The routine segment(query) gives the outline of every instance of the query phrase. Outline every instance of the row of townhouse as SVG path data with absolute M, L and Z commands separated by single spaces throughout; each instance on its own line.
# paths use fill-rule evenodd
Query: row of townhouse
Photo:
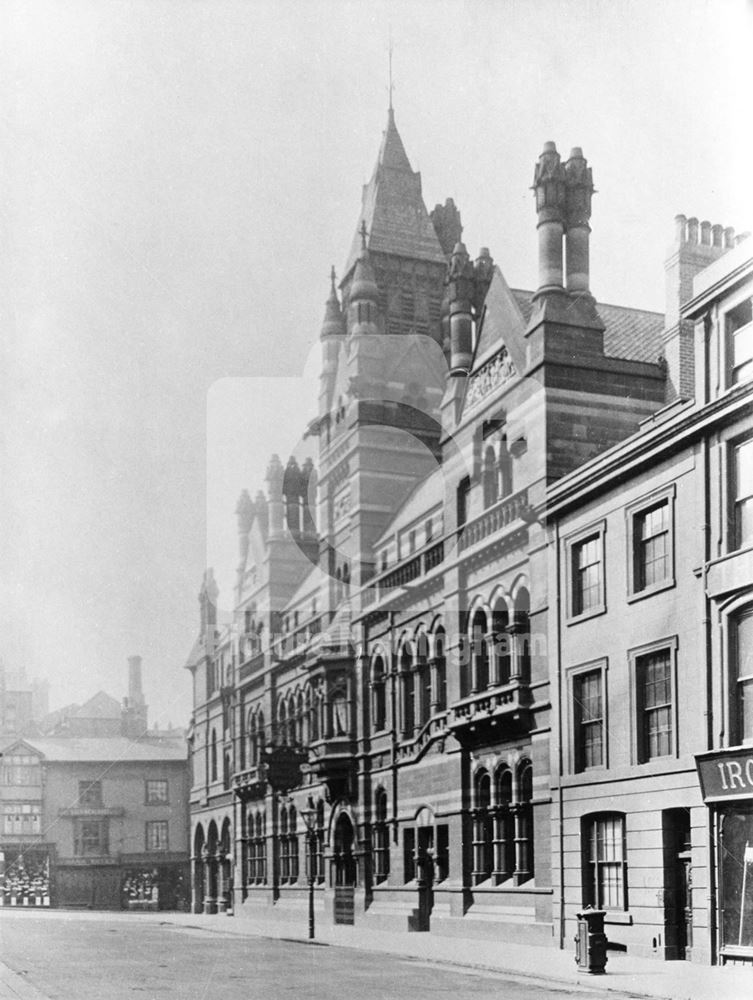
M 605 908 L 609 943 L 632 953 L 707 962 L 753 959 L 753 821 L 745 744 L 752 736 L 749 707 L 751 567 L 751 246 L 728 229 L 680 217 L 667 265 L 667 316 L 595 302 L 588 286 L 592 172 L 578 147 L 565 162 L 548 142 L 534 168 L 540 279 L 535 293 L 510 288 L 486 248 L 472 262 L 463 243 L 459 212 L 450 198 L 428 214 L 391 111 L 338 293 L 334 276 L 321 333 L 322 369 L 318 416 L 306 428 L 317 458 L 271 459 L 265 492 L 242 495 L 237 510 L 240 558 L 230 623 L 219 622 L 217 588 L 209 570 L 200 591 L 200 631 L 187 663 L 193 677 L 191 832 L 193 907 L 208 912 L 237 909 L 280 919 L 304 913 L 310 878 L 321 919 L 381 928 L 565 946 L 583 905 Z

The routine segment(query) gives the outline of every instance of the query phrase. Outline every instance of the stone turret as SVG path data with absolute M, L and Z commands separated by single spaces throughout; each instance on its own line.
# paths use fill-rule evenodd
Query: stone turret
M 570 157 L 564 166 L 565 178 L 566 263 L 566 285 L 568 293 L 580 295 L 590 295 L 589 252 L 591 201 L 594 190 L 591 167 L 589 167 L 580 147 L 574 147 L 571 152 Z
M 460 213 L 452 198 L 447 198 L 444 205 L 437 204 L 430 214 L 432 223 L 441 247 L 448 259 L 451 255 L 455 245 L 461 241 L 463 229 Z
M 566 174 L 554 141 L 545 143 L 535 168 L 533 188 L 536 198 L 536 207 L 538 219 L 539 265 L 539 283 L 536 295 L 563 290 L 563 242 L 566 200 Z
M 459 242 L 455 246 L 450 260 L 448 276 L 448 291 L 450 322 L 450 376 L 461 377 L 467 375 L 471 368 L 473 347 L 473 320 L 472 311 L 474 295 L 474 269 L 464 244 Z
M 268 488 L 269 539 L 280 539 L 283 535 L 284 516 L 283 495 L 283 482 L 284 470 L 278 455 L 273 454 L 267 467 L 266 480 Z

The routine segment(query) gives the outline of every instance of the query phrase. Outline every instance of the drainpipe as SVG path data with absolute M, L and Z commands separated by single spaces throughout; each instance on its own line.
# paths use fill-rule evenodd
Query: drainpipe
M 390 692 L 391 740 L 392 803 L 392 813 L 393 843 L 398 844 L 398 823 L 397 812 L 398 790 L 397 767 L 397 731 L 396 727 L 397 709 L 395 664 L 394 645 L 394 611 L 389 611 L 389 670 Z
M 705 671 L 705 710 L 706 750 L 714 750 L 713 687 L 713 672 L 712 668 L 713 642 L 711 627 L 711 602 L 708 595 L 708 572 L 711 555 L 710 492 L 710 458 L 708 437 L 704 435 L 701 441 L 703 486 L 703 515 L 701 528 L 703 537 L 703 563 L 702 586 Z M 716 964 L 718 944 L 717 915 L 716 852 L 715 846 L 716 828 L 714 810 L 707 806 L 707 833 L 708 841 L 709 887 L 707 903 L 711 965 Z
M 558 753 L 558 831 L 560 894 L 559 905 L 559 948 L 564 951 L 565 937 L 565 903 L 564 882 L 565 874 L 564 857 L 563 778 L 564 764 L 562 722 L 563 718 L 562 695 L 562 672 L 561 639 L 562 617 L 560 537 L 558 518 L 555 522 L 556 613 L 556 657 L 557 703 Z

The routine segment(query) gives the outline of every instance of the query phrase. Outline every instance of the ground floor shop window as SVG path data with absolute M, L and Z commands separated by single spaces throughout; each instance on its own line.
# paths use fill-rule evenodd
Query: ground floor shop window
M 5 903 L 10 903 L 14 900 L 45 900 L 49 905 L 50 887 L 50 867 L 48 854 L 35 851 L 9 850 L 5 848 L 0 854 L 0 895 Z
M 720 864 L 721 928 L 723 947 L 753 948 L 753 809 L 727 809 L 719 818 L 720 846 L 719 852 Z
M 615 910 L 627 910 L 627 888 L 624 815 L 620 813 L 605 813 L 584 817 L 582 827 L 584 903 L 600 909 Z

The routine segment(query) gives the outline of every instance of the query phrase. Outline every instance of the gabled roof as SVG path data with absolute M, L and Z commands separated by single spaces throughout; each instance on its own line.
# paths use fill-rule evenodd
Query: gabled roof
M 105 692 L 101 690 L 73 711 L 69 715 L 81 718 L 115 718 L 119 719 L 121 716 L 121 705 L 117 700 Z
M 420 173 L 413 172 L 395 123 L 393 111 L 390 107 L 387 128 L 384 133 L 376 165 L 372 177 L 363 190 L 362 207 L 344 274 L 347 276 L 361 252 L 361 225 L 365 221 L 367 232 L 367 247 L 370 252 L 392 254 L 446 264 L 446 259 L 422 198 Z
M 132 761 L 181 761 L 187 759 L 187 747 L 184 740 L 163 738 L 136 740 L 130 740 L 124 737 L 79 738 L 71 737 L 46 737 L 42 738 L 31 738 L 8 745 L 3 752 L 20 743 L 24 746 L 40 754 L 49 762 L 109 762 Z
M 415 523 L 427 513 L 442 503 L 445 497 L 445 482 L 442 467 L 436 467 L 423 479 L 419 481 L 403 503 L 398 509 L 386 528 L 373 544 L 373 549 L 377 550 L 383 545 L 386 538 L 397 534 L 404 528 Z
M 637 361 L 656 363 L 662 351 L 662 334 L 664 327 L 664 314 L 656 312 L 596 302 L 596 309 L 605 326 L 604 339 L 605 356 Z M 533 307 L 533 292 L 513 289 L 513 294 L 527 324 L 530 319 Z

